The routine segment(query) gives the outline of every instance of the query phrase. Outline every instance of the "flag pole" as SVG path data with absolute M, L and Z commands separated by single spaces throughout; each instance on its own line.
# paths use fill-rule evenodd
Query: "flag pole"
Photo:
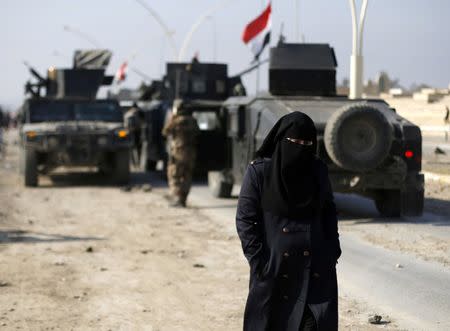
M 259 92 L 260 82 L 260 61 L 258 56 L 257 63 L 256 80 L 256 94 L 260 93 Z

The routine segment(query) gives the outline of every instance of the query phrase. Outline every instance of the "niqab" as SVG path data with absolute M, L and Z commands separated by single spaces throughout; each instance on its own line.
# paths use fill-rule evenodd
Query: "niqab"
M 277 215 L 296 218 L 299 214 L 306 215 L 312 214 L 317 190 L 317 181 L 314 175 L 314 160 L 316 159 L 317 141 L 316 127 L 310 117 L 303 113 L 295 111 L 280 118 L 268 134 L 256 155 L 262 158 L 272 158 L 270 166 L 265 169 L 265 173 L 262 203 L 263 210 L 269 211 Z M 298 139 L 312 141 L 312 145 L 303 145 L 292 142 L 286 138 Z

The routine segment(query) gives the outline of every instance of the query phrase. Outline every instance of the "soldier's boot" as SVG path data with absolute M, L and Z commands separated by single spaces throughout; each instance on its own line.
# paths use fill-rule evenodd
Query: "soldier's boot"
M 177 199 L 176 199 L 169 203 L 169 204 L 171 207 L 182 208 L 186 207 L 186 203 L 181 201 Z
M 186 207 L 186 197 L 180 196 L 176 196 L 172 202 L 170 204 L 171 207 Z

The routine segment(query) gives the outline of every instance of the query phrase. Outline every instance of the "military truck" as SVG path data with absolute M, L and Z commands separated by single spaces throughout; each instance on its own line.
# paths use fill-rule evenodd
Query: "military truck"
M 226 136 L 225 124 L 221 115 L 222 103 L 231 95 L 245 94 L 245 90 L 239 77 L 230 77 L 228 74 L 228 65 L 220 63 L 203 63 L 195 59 L 189 63 L 168 63 L 166 73 L 164 80 L 165 84 L 168 88 L 168 94 L 169 100 L 179 99 L 183 100 L 183 107 L 191 110 L 194 117 L 197 121 L 200 131 L 198 142 L 197 157 L 195 171 L 197 177 L 206 175 L 209 170 L 218 170 L 222 168 L 225 161 L 226 156 L 218 146 L 221 146 Z
M 226 64 L 218 63 L 203 63 L 195 59 L 191 62 L 170 62 L 166 64 L 166 72 L 161 81 L 154 81 L 149 85 L 140 87 L 138 100 L 121 101 L 122 106 L 130 107 L 133 101 L 137 102 L 140 110 L 140 114 L 143 119 L 139 121 L 141 126 L 139 161 L 140 170 L 147 171 L 154 170 L 157 162 L 162 161 L 166 163 L 168 151 L 161 133 L 162 128 L 167 120 L 172 107 L 173 100 L 178 98 L 183 100 L 183 106 L 191 110 L 198 123 L 200 130 L 199 142 L 195 172 L 195 176 L 205 176 L 208 170 L 218 170 L 222 168 L 225 161 L 225 156 L 217 146 L 221 146 L 226 138 L 225 124 L 220 114 L 224 100 L 233 95 L 245 95 L 245 89 L 242 84 L 240 76 L 228 76 L 228 68 Z
M 226 124 L 227 136 L 226 143 L 222 145 L 222 152 L 227 156 L 224 168 L 219 172 L 210 172 L 208 176 L 209 185 L 213 194 L 217 197 L 229 197 L 233 186 L 240 183 L 248 163 L 255 158 L 255 151 L 259 148 L 267 133 L 281 116 L 293 111 L 302 111 L 312 118 L 317 128 L 318 136 L 318 155 L 328 166 L 333 189 L 337 192 L 356 193 L 373 199 L 379 212 L 386 216 L 417 216 L 422 214 L 424 198 L 424 177 L 421 173 L 422 139 L 419 127 L 398 115 L 395 110 L 384 101 L 379 99 L 350 99 L 345 96 L 336 96 L 336 74 L 337 62 L 333 48 L 326 44 L 294 44 L 282 43 L 270 50 L 269 79 L 269 93 L 264 93 L 251 97 L 231 97 L 225 101 L 222 111 Z
M 25 186 L 38 186 L 39 174 L 46 174 L 60 166 L 71 167 L 95 167 L 108 174 L 118 183 L 127 183 L 129 175 L 129 159 L 130 141 L 128 134 L 123 125 L 123 115 L 116 100 L 104 99 L 96 99 L 97 92 L 100 86 L 111 84 L 113 78 L 105 75 L 105 68 L 111 56 L 110 51 L 100 50 L 92 51 L 76 51 L 74 58 L 74 67 L 69 69 L 49 68 L 46 79 L 31 67 L 30 70 L 38 83 L 26 83 L 26 91 L 30 96 L 25 100 L 20 113 L 21 168 L 23 173 Z M 41 93 L 44 88 L 46 92 L 45 96 Z

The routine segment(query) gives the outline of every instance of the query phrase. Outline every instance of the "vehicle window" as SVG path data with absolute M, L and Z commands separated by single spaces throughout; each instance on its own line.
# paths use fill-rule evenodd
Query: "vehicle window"
M 30 119 L 29 119 L 31 123 L 41 122 L 68 121 L 73 120 L 72 111 L 70 105 L 68 104 L 56 102 L 52 102 L 48 103 L 37 103 L 30 106 L 29 111 Z
M 192 92 L 195 93 L 201 94 L 206 93 L 206 84 L 205 80 L 201 79 L 193 79 L 192 84 Z
M 221 80 L 216 80 L 216 93 L 219 94 L 224 94 L 226 92 L 226 88 L 225 81 Z
M 122 113 L 117 105 L 110 103 L 79 103 L 74 105 L 74 114 L 75 120 L 80 121 L 94 121 L 117 122 L 123 122 L 123 117 Z
M 193 112 L 193 116 L 197 121 L 199 127 L 201 131 L 213 130 L 217 129 L 219 127 L 219 123 L 218 118 L 216 112 Z

